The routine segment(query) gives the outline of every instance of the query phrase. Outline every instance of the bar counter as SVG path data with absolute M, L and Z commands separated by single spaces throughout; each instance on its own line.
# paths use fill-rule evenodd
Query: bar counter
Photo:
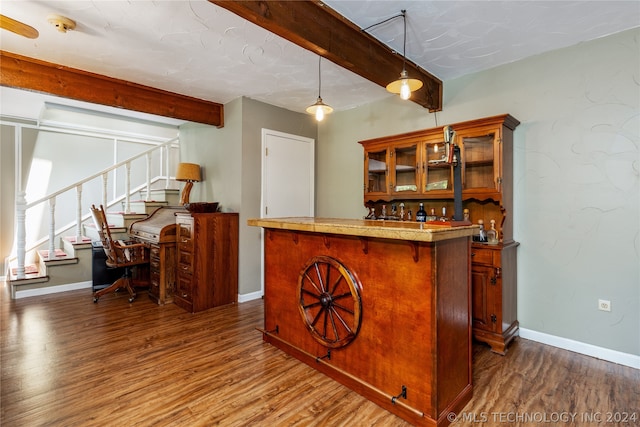
M 479 227 L 475 225 L 451 227 L 444 223 L 440 224 L 403 221 L 346 219 L 303 217 L 288 217 L 284 218 L 272 218 L 252 219 L 248 220 L 248 225 L 274 229 L 291 230 L 365 237 L 432 242 L 471 235 Z
M 389 411 L 417 426 L 446 426 L 472 397 L 471 342 L 470 255 L 471 236 L 478 226 L 452 226 L 409 222 L 321 218 L 248 219 L 248 225 L 264 228 L 264 340 L 364 396 Z

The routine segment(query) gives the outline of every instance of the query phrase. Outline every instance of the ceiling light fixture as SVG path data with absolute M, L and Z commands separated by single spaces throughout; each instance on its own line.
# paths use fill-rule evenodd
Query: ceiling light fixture
M 330 114 L 334 109 L 328 105 L 324 104 L 321 97 L 321 78 L 320 63 L 322 58 L 323 57 L 319 56 L 318 68 L 319 84 L 319 91 L 318 98 L 316 103 L 306 108 L 307 113 L 315 115 L 316 120 L 319 122 L 323 120 L 325 115 Z
M 386 86 L 386 90 L 395 94 L 400 94 L 400 97 L 404 100 L 408 100 L 413 92 L 419 89 L 423 86 L 423 82 L 418 79 L 409 78 L 408 74 L 405 67 L 406 59 L 406 36 L 407 32 L 406 25 L 406 10 L 401 10 L 401 14 L 395 17 L 401 16 L 403 17 L 404 27 L 403 54 L 403 68 L 398 79 L 390 83 Z

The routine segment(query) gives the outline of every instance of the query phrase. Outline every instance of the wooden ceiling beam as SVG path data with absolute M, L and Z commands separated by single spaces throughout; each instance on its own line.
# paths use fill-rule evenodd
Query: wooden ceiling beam
M 117 79 L 27 57 L 0 50 L 0 84 L 4 86 L 45 93 L 71 99 L 184 120 L 220 127 L 224 127 L 224 106 L 220 104 Z
M 403 67 L 402 55 L 394 51 L 319 1 L 311 0 L 298 1 L 252 0 L 208 0 L 211 2 L 289 41 L 315 53 L 383 87 L 392 81 L 397 80 Z M 422 79 L 424 87 L 413 93 L 410 99 L 433 112 L 442 110 L 442 81 L 409 61 L 406 61 L 406 69 L 410 77 Z

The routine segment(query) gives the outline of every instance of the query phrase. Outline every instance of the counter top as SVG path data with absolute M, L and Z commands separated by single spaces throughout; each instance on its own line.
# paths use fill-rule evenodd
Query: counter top
M 356 236 L 413 241 L 433 242 L 474 235 L 479 227 L 474 225 L 451 226 L 445 223 L 441 224 L 396 221 L 353 219 L 304 217 L 285 217 L 283 218 L 254 218 L 247 221 L 247 225 L 273 229 Z

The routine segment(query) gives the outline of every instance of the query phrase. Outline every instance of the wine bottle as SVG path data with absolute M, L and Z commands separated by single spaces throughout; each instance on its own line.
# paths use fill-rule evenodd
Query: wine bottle
M 421 222 L 426 222 L 426 217 L 427 215 L 425 210 L 424 209 L 423 203 L 419 203 L 419 209 L 416 214 L 416 221 Z

